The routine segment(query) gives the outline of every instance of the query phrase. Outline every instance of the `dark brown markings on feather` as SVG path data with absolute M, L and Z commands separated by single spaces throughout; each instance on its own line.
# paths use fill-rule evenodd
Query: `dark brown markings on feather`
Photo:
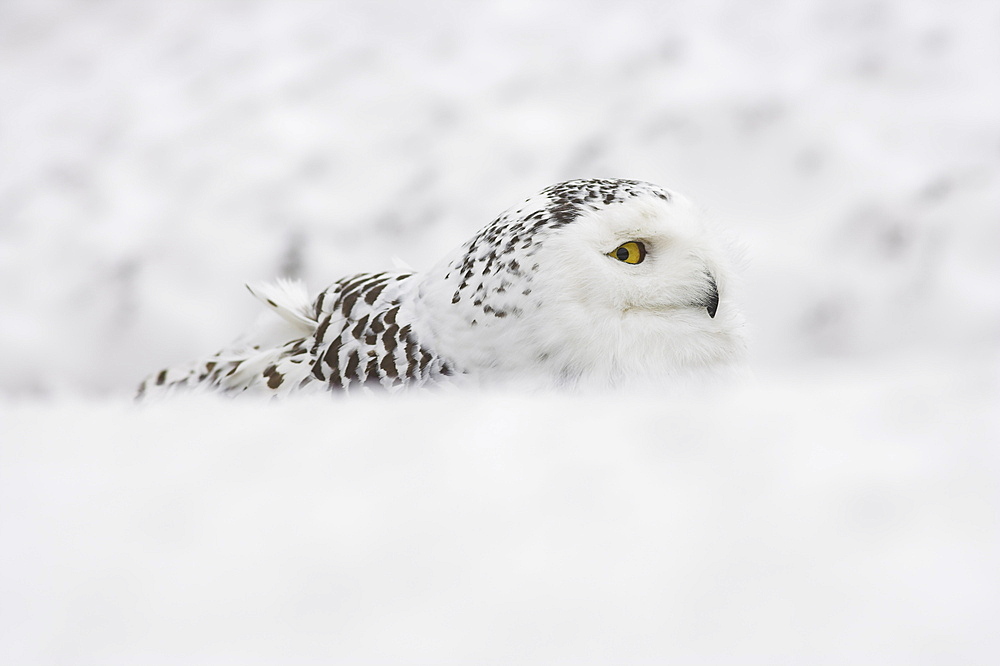
M 379 314 L 372 318 L 370 325 L 371 331 L 375 333 L 380 333 L 386 329 L 383 323 L 384 314 Z
M 328 386 L 332 389 L 342 389 L 346 388 L 345 384 L 339 374 L 331 374 L 331 375 L 328 381 Z
M 395 307 L 385 312 L 384 320 L 385 324 L 390 326 L 396 324 L 396 317 L 399 311 L 399 307 Z
M 446 363 L 442 363 L 440 371 L 442 375 L 449 376 L 453 375 L 453 371 L 449 365 L 445 362 Z
M 396 277 L 396 281 L 400 281 L 409 277 L 413 274 L 403 274 Z
M 271 306 L 275 308 L 279 307 L 278 306 L 277 303 L 270 299 L 266 299 L 266 302 Z
M 361 293 L 367 293 L 368 291 L 377 287 L 384 287 L 390 278 L 384 272 L 370 276 L 369 278 L 359 285 L 357 290 Z
M 343 286 L 343 293 L 346 294 L 359 291 L 372 279 L 372 275 L 368 274 L 358 274 L 342 282 Z
M 352 309 L 359 296 L 359 292 L 354 291 L 345 295 L 341 303 L 341 312 L 345 318 L 349 318 Z
M 373 358 L 368 361 L 364 373 L 364 380 L 373 380 L 378 381 L 377 360 Z
M 401 331 L 395 323 L 386 329 L 382 336 L 382 340 L 386 351 L 390 355 L 397 344 L 396 335 Z
M 276 365 L 272 364 L 265 369 L 263 373 L 263 377 L 267 378 L 267 386 L 271 389 L 276 389 L 284 382 L 284 375 L 277 371 Z
M 379 365 L 382 369 L 386 377 L 395 378 L 398 376 L 394 358 L 391 354 L 386 354 Z
M 452 300 L 452 304 L 457 304 L 460 300 L 460 292 L 456 291 L 453 296 Z
M 384 281 L 383 283 L 377 284 L 371 287 L 367 292 L 364 297 L 365 302 L 369 305 L 373 305 L 380 293 L 384 290 L 386 284 Z
M 342 282 L 345 294 L 348 292 L 354 291 L 361 285 L 378 276 L 374 276 L 370 274 L 358 274 Z
M 411 337 L 406 336 L 405 357 L 407 364 L 405 375 L 407 378 L 414 379 L 417 377 L 417 370 L 418 372 L 417 361 L 418 347 Z
M 364 337 L 365 344 L 371 345 L 375 345 L 377 342 L 377 334 L 373 332 L 369 331 Z
M 315 335 L 315 343 L 313 349 L 314 352 L 323 341 L 325 334 L 331 322 L 332 316 L 328 316 L 322 320 L 316 330 Z
M 493 313 L 495 317 L 500 318 L 505 318 L 507 315 L 506 311 L 496 310 Z
M 165 369 L 160 371 L 157 376 L 156 381 L 156 385 L 159 386 L 164 384 L 166 380 L 167 374 L 167 370 Z
M 347 360 L 347 364 L 343 374 L 345 378 L 357 378 L 357 371 L 360 361 L 357 350 L 352 350 L 349 355 Z
M 327 293 L 324 289 L 318 296 L 315 302 L 314 311 L 315 309 L 315 318 L 318 319 L 322 313 L 322 307 Z
M 317 359 L 313 364 L 312 369 L 312 373 L 318 380 L 323 381 L 326 379 L 323 373 L 321 365 L 321 360 Z M 336 372 L 332 375 L 335 376 Z M 332 376 L 331 379 L 332 382 Z
M 422 349 L 419 363 L 419 367 L 422 373 L 433 360 L 430 354 L 426 351 Z
M 554 229 L 560 228 L 574 221 L 579 213 L 578 208 L 568 200 L 565 200 L 550 209 L 552 219 L 549 226 Z
M 331 341 L 331 343 L 323 357 L 323 361 L 333 370 L 334 374 L 339 373 L 339 352 L 341 345 L 341 340 L 339 337 Z
M 360 339 L 364 332 L 368 322 L 369 317 L 366 313 L 358 322 L 353 329 L 351 333 L 354 338 Z

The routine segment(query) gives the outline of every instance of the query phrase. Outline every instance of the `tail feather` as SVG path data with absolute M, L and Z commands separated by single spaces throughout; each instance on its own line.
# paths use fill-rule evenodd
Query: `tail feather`
M 303 282 L 280 278 L 272 283 L 257 283 L 245 285 L 251 294 L 296 328 L 303 334 L 309 334 L 316 328 L 317 324 L 307 290 Z
M 151 375 L 141 384 L 138 397 L 168 393 L 179 387 L 196 388 L 220 388 L 226 391 L 240 391 L 260 386 L 266 386 L 273 391 L 279 388 L 286 390 L 304 379 L 309 373 L 309 366 L 304 360 L 302 343 L 316 330 L 317 322 L 305 285 L 299 281 L 280 279 L 273 283 L 246 285 L 250 292 L 281 318 L 280 322 L 271 317 L 263 317 L 251 331 L 211 357 L 169 368 Z

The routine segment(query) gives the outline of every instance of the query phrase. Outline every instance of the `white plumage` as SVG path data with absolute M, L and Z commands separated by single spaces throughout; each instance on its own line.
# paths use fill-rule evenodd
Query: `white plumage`
M 660 382 L 738 364 L 743 354 L 742 316 L 727 297 L 732 274 L 725 247 L 690 201 L 650 183 L 626 180 L 578 180 L 554 184 L 504 213 L 426 273 L 360 274 L 340 280 L 311 300 L 300 283 L 282 281 L 249 289 L 278 315 L 271 324 L 208 359 L 154 374 L 140 385 L 140 395 L 181 386 L 200 386 L 226 392 L 257 390 L 276 394 L 305 389 L 353 390 L 364 386 L 391 389 L 448 382 L 491 384 L 523 383 L 535 386 L 615 386 L 636 382 Z

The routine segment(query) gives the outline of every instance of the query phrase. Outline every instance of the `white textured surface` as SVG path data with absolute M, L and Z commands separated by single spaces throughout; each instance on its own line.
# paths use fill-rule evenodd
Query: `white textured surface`
M 951 399 L 955 377 L 939 376 L 875 382 L 851 396 L 836 382 L 764 386 L 707 400 L 490 396 L 440 396 L 343 402 L 311 399 L 274 404 L 191 399 L 135 411 L 125 404 L 61 402 L 58 413 L 74 427 L 52 421 L 52 409 L 31 404 L 14 409 L 3 457 L 3 644 L 10 663 L 662 663 L 990 663 L 1000 647 L 994 620 L 1000 608 L 995 401 L 973 398 L 943 417 L 928 403 Z
M 0 5 L 0 464 L 0 661 L 27 664 L 454 662 L 994 663 L 997 659 L 998 462 L 1000 370 L 1000 8 L 990 2 L 487 3 L 86 3 L 9 0 Z M 246 327 L 258 308 L 242 283 L 294 272 L 316 289 L 349 272 L 391 268 L 394 254 L 423 269 L 518 199 L 550 183 L 573 177 L 638 177 L 688 194 L 738 232 L 749 247 L 744 289 L 759 385 L 714 398 L 487 396 L 453 394 L 345 402 L 302 401 L 270 406 L 187 399 L 135 411 L 125 397 L 149 370 L 212 351 Z

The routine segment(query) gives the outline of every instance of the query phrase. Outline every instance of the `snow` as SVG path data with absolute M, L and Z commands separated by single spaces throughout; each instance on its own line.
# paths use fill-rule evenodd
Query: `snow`
M 885 379 L 844 400 L 855 381 L 763 386 L 766 402 L 753 390 L 668 402 L 652 396 L 555 396 L 542 401 L 511 395 L 291 401 L 274 404 L 196 398 L 135 410 L 122 403 L 65 401 L 54 420 L 51 407 L 29 402 L 12 413 L 13 441 L 4 447 L 2 516 L 7 547 L 4 558 L 4 642 L 10 663 L 518 663 L 660 663 L 667 658 L 692 663 L 857 663 L 879 658 L 894 663 L 987 663 L 999 647 L 994 625 L 1000 606 L 996 497 L 995 405 L 975 396 L 943 418 L 926 404 L 962 391 L 942 376 L 919 386 Z
M 1000 607 L 1000 400 L 1000 7 L 987 1 L 491 3 L 70 2 L 10 0 L 0 7 L 0 357 L 0 661 L 7 663 L 995 663 L 1000 653 L 994 624 Z M 747 248 L 742 293 L 752 341 L 754 384 L 708 393 L 577 396 L 443 393 L 266 404 L 195 396 L 137 408 L 129 399 L 135 384 L 152 369 L 215 350 L 253 321 L 258 307 L 242 285 L 283 275 L 302 278 L 315 290 L 352 271 L 391 269 L 394 256 L 424 268 L 506 207 L 549 183 L 576 177 L 639 177 L 686 193 L 733 230 Z

